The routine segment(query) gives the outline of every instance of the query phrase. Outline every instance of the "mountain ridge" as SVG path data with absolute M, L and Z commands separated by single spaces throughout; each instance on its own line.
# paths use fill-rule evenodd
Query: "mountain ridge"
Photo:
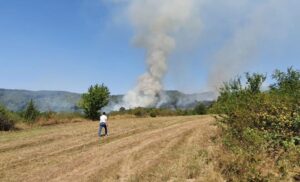
M 0 88 L 0 104 L 6 106 L 9 110 L 16 111 L 21 111 L 25 109 L 28 102 L 32 99 L 36 104 L 38 109 L 43 112 L 51 110 L 57 112 L 74 112 L 79 110 L 77 104 L 82 94 L 66 91 L 42 90 L 38 91 L 34 91 L 22 89 L 8 89 Z M 158 107 L 165 108 L 176 109 L 178 108 L 185 109 L 193 107 L 199 102 L 202 101 L 209 102 L 214 101 L 216 97 L 213 92 L 207 92 L 191 94 L 186 94 L 176 90 L 168 90 L 161 93 L 161 101 L 158 105 Z M 110 112 L 114 107 L 122 102 L 123 95 L 120 94 L 116 95 L 112 95 L 108 106 L 103 109 Z

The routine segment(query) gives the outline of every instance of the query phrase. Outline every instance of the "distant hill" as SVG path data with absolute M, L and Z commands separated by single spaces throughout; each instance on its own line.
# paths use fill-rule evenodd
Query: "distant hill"
M 76 105 L 81 96 L 80 94 L 68 92 L 60 91 L 34 91 L 20 90 L 16 90 L 0 89 L 0 104 L 1 104 L 5 106 L 9 109 L 13 111 L 18 111 L 23 110 L 26 106 L 30 99 L 33 99 L 37 106 L 40 111 L 50 111 L 48 110 L 59 112 L 65 112 L 74 111 L 77 109 Z
M 0 104 L 4 106 L 13 111 L 20 111 L 24 109 L 29 101 L 33 99 L 37 106 L 40 111 L 49 111 L 49 110 L 57 112 L 69 112 L 78 111 L 77 104 L 82 94 L 62 91 L 36 91 L 20 90 L 4 89 L 0 89 Z M 215 94 L 212 92 L 207 92 L 196 94 L 185 94 L 181 92 L 177 91 L 166 91 L 161 94 L 160 104 L 159 102 L 157 107 L 164 108 L 170 108 L 174 109 L 179 108 L 185 109 L 194 107 L 199 101 L 203 101 L 207 104 L 216 98 Z M 123 95 L 115 95 L 111 97 L 109 105 L 104 110 L 111 111 L 114 106 L 122 102 Z
M 178 109 L 189 109 L 193 108 L 200 102 L 202 102 L 207 105 L 211 104 L 216 98 L 216 95 L 212 92 L 206 92 L 194 94 L 185 94 L 181 92 L 174 90 L 171 90 L 167 91 L 161 92 L 160 101 L 157 105 L 157 107 L 161 108 Z M 122 102 L 123 95 L 118 95 L 116 96 L 112 96 L 111 100 L 109 104 L 105 109 L 108 111 L 114 110 L 113 109 L 115 105 L 120 105 Z

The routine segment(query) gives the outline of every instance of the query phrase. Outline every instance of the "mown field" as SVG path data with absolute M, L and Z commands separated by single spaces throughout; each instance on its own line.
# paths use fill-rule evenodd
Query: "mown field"
M 65 124 L 37 128 L 14 132 L 0 133 L 0 181 L 223 181 L 221 176 L 216 167 L 217 163 L 214 159 L 214 152 L 220 149 L 215 140 L 218 134 L 218 127 L 215 125 L 214 118 L 210 116 L 190 116 L 186 117 L 174 117 L 119 119 L 111 120 L 109 124 L 110 134 L 108 137 L 103 137 L 99 140 L 97 136 L 98 122 L 85 122 Z

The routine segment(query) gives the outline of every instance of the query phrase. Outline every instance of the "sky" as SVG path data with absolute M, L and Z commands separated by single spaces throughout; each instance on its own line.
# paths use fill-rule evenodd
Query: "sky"
M 135 29 L 125 15 L 126 3 L 131 0 L 118 1 L 98 0 L 0 0 L 0 88 L 35 90 L 60 90 L 80 93 L 85 92 L 90 85 L 103 83 L 108 86 L 112 94 L 123 94 L 134 87 L 139 76 L 146 71 L 145 56 L 145 51 L 134 44 Z M 253 10 L 258 4 L 258 0 L 253 0 L 245 5 L 237 5 L 239 1 L 227 0 L 233 2 L 227 4 L 220 0 L 218 4 L 206 3 L 201 13 L 202 26 L 199 35 L 194 33 L 189 37 L 190 33 L 185 32 L 187 36 L 177 36 L 179 44 L 169 58 L 169 68 L 164 80 L 164 87 L 168 90 L 178 90 L 189 93 L 204 91 L 208 89 L 208 82 L 212 65 L 217 64 L 212 61 L 234 36 L 236 31 L 252 23 L 247 21 Z M 271 24 L 261 37 L 257 38 L 256 49 L 251 57 L 247 57 L 247 64 L 236 71 L 237 75 L 246 71 L 266 73 L 270 76 L 276 68 L 283 70 L 290 66 L 300 69 L 300 23 L 298 10 L 300 7 L 300 3 L 295 0 L 286 0 L 286 6 L 280 6 L 281 10 L 275 8 L 270 13 L 263 11 L 267 20 Z M 252 35 L 248 31 L 246 35 Z

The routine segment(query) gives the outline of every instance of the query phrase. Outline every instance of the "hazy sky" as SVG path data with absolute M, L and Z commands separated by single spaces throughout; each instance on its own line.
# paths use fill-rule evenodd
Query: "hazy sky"
M 113 94 L 125 93 L 134 86 L 139 76 L 145 71 L 144 50 L 138 48 L 133 44 L 134 30 L 126 17 L 125 8 L 128 0 L 121 1 L 97 0 L 0 0 L 0 88 L 39 90 L 62 90 L 76 92 L 84 92 L 91 84 L 102 83 L 108 86 Z M 274 69 L 278 68 L 284 70 L 290 65 L 300 70 L 300 13 L 298 13 L 300 6 L 299 0 L 281 0 L 287 5 L 260 11 L 255 7 L 262 1 L 252 0 L 251 2 L 240 0 L 214 0 L 215 5 L 203 0 L 204 4 L 201 13 L 201 18 L 195 17 L 201 24 L 201 29 L 195 29 L 199 34 L 192 34 L 196 37 L 178 36 L 179 44 L 169 60 L 170 65 L 165 81 L 165 89 L 176 89 L 188 92 L 196 92 L 207 89 L 207 83 L 209 72 L 212 67 L 211 61 L 222 51 L 239 30 L 247 29 L 251 16 L 268 22 L 268 27 L 263 29 L 257 38 L 255 55 L 245 58 L 247 62 L 236 74 L 240 74 L 246 71 L 256 71 L 271 74 Z M 253 37 L 250 30 L 245 36 Z

